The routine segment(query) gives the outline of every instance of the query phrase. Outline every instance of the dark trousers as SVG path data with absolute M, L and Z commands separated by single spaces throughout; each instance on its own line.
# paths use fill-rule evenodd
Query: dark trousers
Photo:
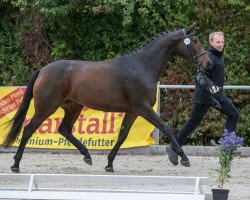
M 210 107 L 214 107 L 215 108 L 223 114 L 225 114 L 227 117 L 225 128 L 226 129 L 230 132 L 235 131 L 239 116 L 239 112 L 229 98 L 227 98 L 227 97 L 222 100 L 224 101 L 219 104 L 221 104 L 221 108 L 220 109 L 211 104 L 204 104 L 194 103 L 192 111 L 190 117 L 176 136 L 175 136 L 179 144 L 182 146 L 185 140 L 197 127 L 201 122 L 204 117 L 204 116 Z

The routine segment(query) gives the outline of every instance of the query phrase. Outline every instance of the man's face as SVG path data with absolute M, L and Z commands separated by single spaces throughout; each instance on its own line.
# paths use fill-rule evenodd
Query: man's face
M 219 51 L 222 51 L 224 47 L 224 36 L 216 34 L 215 34 L 213 39 L 209 40 L 211 46 L 212 46 Z

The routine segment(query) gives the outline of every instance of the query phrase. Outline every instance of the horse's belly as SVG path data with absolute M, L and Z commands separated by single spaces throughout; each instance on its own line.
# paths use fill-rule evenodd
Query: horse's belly
M 82 105 L 92 109 L 105 111 L 114 112 L 124 112 L 128 110 L 129 104 L 128 100 L 125 97 L 125 95 L 115 89 L 109 89 L 110 92 L 99 90 L 101 89 L 95 90 L 93 87 L 91 91 L 90 89 L 89 91 L 85 89 L 74 94 L 70 99 Z
M 128 107 L 127 104 L 121 102 L 113 101 L 105 101 L 95 100 L 91 101 L 83 100 L 78 102 L 76 102 L 82 105 L 95 110 L 99 110 L 107 112 L 124 112 L 128 111 Z

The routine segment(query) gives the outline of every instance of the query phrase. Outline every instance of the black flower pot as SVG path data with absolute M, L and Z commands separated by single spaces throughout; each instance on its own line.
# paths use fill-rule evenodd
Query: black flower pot
M 212 189 L 212 192 L 213 200 L 228 200 L 228 198 L 229 190 L 227 189 Z

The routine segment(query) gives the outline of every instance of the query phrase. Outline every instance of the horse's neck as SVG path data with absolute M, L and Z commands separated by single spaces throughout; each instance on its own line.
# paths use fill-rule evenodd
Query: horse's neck
M 150 44 L 141 49 L 138 53 L 142 59 L 146 70 L 147 72 L 152 74 L 153 77 L 158 81 L 159 77 L 170 58 L 174 57 L 173 50 L 174 48 L 178 41 L 179 41 L 184 38 L 184 35 L 182 30 L 167 34 L 169 35 L 164 36 L 159 38 L 158 38 Z

